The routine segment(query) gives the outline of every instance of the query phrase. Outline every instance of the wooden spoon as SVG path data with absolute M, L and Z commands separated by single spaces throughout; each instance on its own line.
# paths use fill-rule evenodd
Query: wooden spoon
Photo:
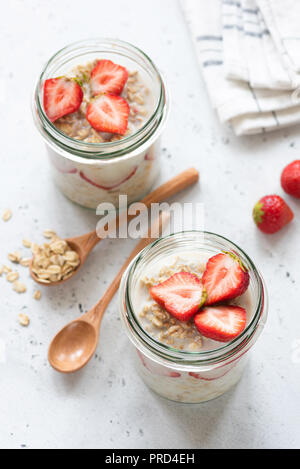
M 93 356 L 98 343 L 101 322 L 106 309 L 119 287 L 123 274 L 132 260 L 149 244 L 157 238 L 151 238 L 151 229 L 149 229 L 148 237 L 141 240 L 131 254 L 99 302 L 87 313 L 67 325 L 55 336 L 50 345 L 48 355 L 48 359 L 52 367 L 56 370 L 62 373 L 70 373 L 75 372 L 83 368 Z M 169 219 L 169 214 L 163 211 L 158 220 L 152 225 L 153 233 L 160 233 Z
M 193 168 L 190 168 L 175 177 L 152 192 L 140 202 L 145 205 L 145 209 L 150 208 L 152 203 L 160 203 L 165 200 L 184 190 L 186 188 L 195 183 L 199 180 L 199 174 L 197 170 Z M 65 282 L 71 278 L 78 272 L 85 262 L 90 253 L 93 249 L 103 238 L 99 238 L 96 231 L 93 231 L 89 233 L 78 237 L 71 238 L 64 240 L 69 244 L 70 248 L 78 253 L 80 260 L 80 265 L 69 278 L 58 282 L 53 282 L 45 284 L 44 282 L 40 281 L 36 274 L 32 270 L 33 260 L 31 260 L 30 269 L 30 274 L 34 281 L 44 286 L 56 286 Z M 128 221 L 129 221 L 138 215 L 128 215 Z M 120 221 L 118 217 L 117 222 L 117 228 L 119 227 Z

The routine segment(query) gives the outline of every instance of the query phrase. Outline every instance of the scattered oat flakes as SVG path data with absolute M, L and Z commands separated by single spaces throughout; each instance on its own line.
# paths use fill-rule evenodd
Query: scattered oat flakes
M 7 274 L 6 279 L 8 282 L 13 283 L 19 279 L 19 273 L 17 272 L 11 272 Z
M 14 291 L 16 291 L 18 293 L 25 293 L 27 290 L 26 285 L 19 281 L 15 281 L 13 284 Z
M 25 327 L 29 326 L 30 322 L 30 320 L 28 316 L 22 313 L 18 315 L 19 323 L 21 326 Z
M 55 231 L 53 230 L 48 229 L 50 230 L 46 230 L 43 232 L 43 236 L 47 239 L 51 239 L 56 237 L 57 235 Z
M 2 217 L 3 221 L 7 222 L 8 221 L 12 218 L 12 211 L 10 209 L 6 209 L 5 212 L 4 212 Z
M 21 265 L 25 267 L 29 267 L 30 266 L 31 258 L 22 258 L 20 262 Z
M 8 255 L 8 259 L 12 262 L 16 263 L 20 263 L 21 259 L 21 255 L 19 251 L 14 251 L 16 252 L 10 253 Z
M 35 300 L 40 300 L 41 296 L 41 292 L 40 290 L 36 290 L 34 293 L 34 296 L 33 296 Z
M 9 267 L 5 265 L 3 265 L 2 269 L 3 267 L 3 271 L 5 274 L 9 274 L 7 273 L 12 272 L 12 269 Z
M 23 239 L 23 246 L 30 249 L 32 244 L 31 241 L 30 241 L 27 239 Z
M 4 267 L 3 266 L 1 267 L 0 265 L 0 275 L 1 277 L 4 272 Z

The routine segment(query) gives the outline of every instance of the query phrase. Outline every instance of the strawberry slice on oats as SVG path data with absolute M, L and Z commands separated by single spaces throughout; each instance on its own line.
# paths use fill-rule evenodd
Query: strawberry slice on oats
M 45 80 L 44 87 L 43 101 L 45 113 L 51 122 L 55 122 L 59 118 L 77 111 L 82 103 L 83 97 L 83 92 L 80 85 L 76 81 L 63 77 Z
M 233 299 L 243 294 L 248 288 L 250 279 L 248 271 L 238 256 L 230 252 L 226 252 L 214 256 L 208 260 L 205 271 L 202 278 L 202 282 L 206 289 L 208 297 L 207 305 L 209 305 L 228 300 Z
M 202 311 L 195 315 L 194 322 L 199 332 L 205 337 L 222 342 L 229 342 L 240 335 L 246 327 L 247 314 L 245 309 L 237 306 L 225 305 L 221 305 L 217 306 L 213 306 L 205 307 Z
M 183 321 L 187 321 L 192 318 L 194 314 L 198 311 L 205 302 L 206 298 L 206 291 L 201 281 L 197 276 L 187 272 L 181 272 L 174 275 L 164 282 L 150 288 L 150 294 L 154 300 L 164 308 L 173 316 L 179 320 Z
M 128 79 L 128 72 L 126 68 L 116 64 L 110 60 L 99 60 L 91 73 L 91 78 L 90 83 L 93 95 L 95 96 L 102 93 L 114 94 L 118 95 L 122 92 L 125 85 Z
M 128 127 L 128 121 L 130 109 L 127 101 L 119 96 L 111 95 L 104 95 L 104 94 L 96 97 L 90 102 L 87 108 L 86 117 L 91 126 L 96 130 L 100 132 L 104 132 L 116 134 L 125 135 Z

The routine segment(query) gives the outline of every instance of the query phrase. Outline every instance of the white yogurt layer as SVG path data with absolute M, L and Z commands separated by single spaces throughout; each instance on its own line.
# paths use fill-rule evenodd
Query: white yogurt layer
M 229 364 L 230 365 L 221 366 L 217 369 L 203 372 L 184 372 L 165 367 L 157 364 L 138 351 L 136 355 L 136 361 L 138 373 L 147 385 L 156 393 L 165 398 L 175 401 L 185 403 L 199 403 L 208 401 L 217 398 L 232 388 L 240 380 L 249 357 L 245 355 Z
M 140 200 L 152 189 L 159 172 L 160 141 L 159 137 L 148 145 L 144 143 L 142 152 L 137 150 L 130 156 L 125 155 L 105 160 L 97 160 L 78 163 L 62 156 L 60 152 L 55 151 L 51 148 L 47 147 L 52 167 L 53 174 L 56 184 L 65 195 L 74 202 L 91 209 L 96 209 L 100 203 L 112 203 L 115 208 L 119 208 L 119 195 L 128 195 L 128 205 Z M 89 76 L 96 62 L 92 62 L 84 66 L 78 65 L 68 76 L 75 77 L 82 82 L 84 98 L 79 110 L 56 121 L 54 125 L 62 132 L 74 139 L 87 143 L 99 144 L 120 141 L 120 152 L 122 148 L 122 139 L 131 136 L 144 126 L 154 113 L 156 104 L 149 77 L 142 70 L 137 72 L 129 72 L 129 77 L 121 96 L 127 100 L 130 107 L 130 113 L 126 135 L 110 134 L 99 132 L 92 128 L 86 118 L 86 110 L 91 97 L 89 82 Z
M 148 149 L 129 158 L 119 158 L 108 161 L 96 161 L 91 165 L 69 161 L 51 148 L 47 146 L 48 153 L 52 168 L 54 179 L 57 185 L 60 189 L 69 199 L 78 204 L 91 209 L 96 209 L 100 203 L 112 203 L 117 209 L 119 206 L 119 195 L 127 195 L 128 199 L 128 205 L 134 202 L 141 200 L 151 189 L 157 179 L 160 167 L 159 165 L 160 149 L 160 138 L 148 148 Z

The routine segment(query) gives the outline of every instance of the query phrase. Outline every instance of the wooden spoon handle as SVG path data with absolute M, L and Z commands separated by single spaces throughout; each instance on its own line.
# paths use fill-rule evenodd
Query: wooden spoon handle
M 162 185 L 158 188 L 152 192 L 141 201 L 144 204 L 148 207 L 153 203 L 159 203 L 175 195 L 195 183 L 199 180 L 199 172 L 195 168 L 191 168 L 181 173 Z
M 169 222 L 170 216 L 168 212 L 162 212 L 156 221 L 155 220 L 149 230 L 147 237 L 142 239 L 133 250 L 128 258 L 101 299 L 87 314 L 86 319 L 94 324 L 100 326 L 101 321 L 105 311 L 118 289 L 120 285 L 121 280 L 124 273 L 131 262 L 142 250 L 158 237 L 151 237 L 151 234 L 154 233 L 161 234 L 162 230 L 166 225 Z

